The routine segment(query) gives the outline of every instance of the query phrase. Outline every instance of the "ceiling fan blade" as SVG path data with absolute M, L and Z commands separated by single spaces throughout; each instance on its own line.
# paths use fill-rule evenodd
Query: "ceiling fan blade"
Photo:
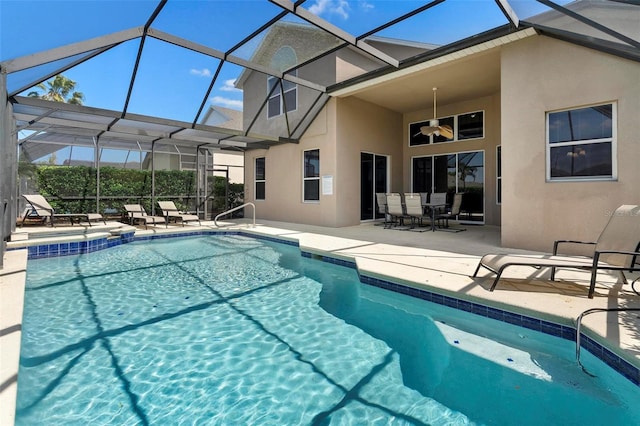
M 448 139 L 453 139 L 453 131 L 450 125 L 444 125 L 438 127 L 440 135 Z
M 439 127 L 435 126 L 423 126 L 419 128 L 422 135 L 429 136 L 439 130 Z

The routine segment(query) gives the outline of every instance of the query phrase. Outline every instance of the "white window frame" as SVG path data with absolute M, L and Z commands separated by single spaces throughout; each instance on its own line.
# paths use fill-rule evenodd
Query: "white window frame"
M 267 78 L 267 94 L 268 96 L 266 108 L 267 115 L 267 119 L 271 119 L 276 118 L 284 114 L 285 112 L 283 109 L 284 105 L 284 100 L 285 94 L 290 93 L 295 91 L 295 108 L 285 111 L 288 113 L 293 112 L 297 110 L 299 100 L 298 97 L 298 85 L 294 83 L 288 82 L 292 84 L 292 87 L 281 92 L 280 82 L 278 77 L 270 76 L 270 74 Z M 275 98 L 279 98 L 279 109 L 278 113 L 274 115 L 270 115 L 269 107 L 270 101 Z M 271 93 L 269 93 L 269 88 L 271 80 L 276 80 L 276 89 Z M 297 70 L 294 70 L 289 74 L 293 76 L 297 76 Z
M 502 191 L 501 192 L 502 186 L 502 160 L 501 145 L 497 145 L 496 148 L 496 205 L 501 205 Z
M 411 125 L 416 124 L 425 125 L 429 125 L 430 119 L 413 122 L 410 122 L 408 126 L 408 145 L 410 148 L 414 148 L 427 145 L 438 145 L 455 142 L 463 142 L 484 139 L 486 136 L 486 111 L 482 109 L 439 117 L 438 120 L 441 120 L 449 118 L 453 118 L 454 125 L 453 130 L 454 135 L 452 140 L 434 143 L 434 135 L 429 135 L 429 142 L 427 143 L 415 145 L 411 145 L 411 140 L 412 136 L 411 131 Z M 473 114 L 476 113 L 482 113 L 482 137 L 459 139 L 459 116 Z
M 257 201 L 262 201 L 266 200 L 266 157 L 256 157 L 254 161 L 254 191 L 255 197 L 253 198 Z M 257 163 L 260 159 L 264 160 L 264 179 L 258 179 L 257 174 Z M 258 183 L 263 183 L 265 188 L 264 193 L 264 198 L 258 198 L 258 193 L 257 189 Z
M 550 111 L 545 112 L 546 162 L 546 182 L 567 182 L 604 181 L 616 181 L 618 177 L 617 156 L 617 102 L 612 101 L 610 102 L 605 102 Z M 612 132 L 610 138 L 605 138 L 573 141 L 561 142 L 551 144 L 549 136 L 550 129 L 549 120 L 550 114 L 566 111 L 570 111 L 605 105 L 612 105 L 612 116 L 611 120 Z M 611 142 L 611 176 L 580 176 L 558 177 L 551 177 L 551 148 L 567 146 L 586 145 L 600 143 Z
M 320 168 L 320 148 L 314 148 L 303 151 L 302 165 L 302 175 L 303 179 L 302 186 L 302 197 L 303 203 L 319 203 L 320 199 L 321 181 L 320 183 L 321 176 L 318 170 L 318 177 L 306 177 L 305 167 L 306 165 L 306 153 L 313 151 L 318 151 L 318 168 Z M 306 181 L 311 181 L 313 180 L 318 181 L 318 199 L 306 199 L 305 186 Z

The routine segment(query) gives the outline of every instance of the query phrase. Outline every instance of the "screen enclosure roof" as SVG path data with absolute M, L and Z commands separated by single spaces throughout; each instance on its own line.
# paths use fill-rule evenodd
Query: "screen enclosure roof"
M 543 34 L 640 62 L 640 6 L 634 1 L 467 0 L 403 1 L 373 0 L 360 1 L 218 0 L 149 0 L 94 2 L 1 1 L 0 26 L 2 33 L 1 70 L 6 76 L 7 95 L 12 105 L 21 146 L 32 146 L 34 156 L 61 144 L 92 146 L 96 143 L 117 149 L 151 150 L 151 146 L 171 146 L 173 150 L 200 148 L 241 151 L 284 143 L 296 143 L 331 96 L 354 95 L 401 113 L 430 106 L 432 90 L 417 79 L 405 81 L 414 100 L 375 95 L 375 85 L 429 65 L 484 46 L 499 45 L 532 34 Z M 73 81 L 84 96 L 82 104 L 63 103 L 31 96 L 60 73 Z M 311 101 L 275 118 L 272 126 L 256 126 L 279 91 L 294 86 Z M 346 73 L 315 73 L 303 72 L 336 57 L 359 57 L 368 65 Z M 251 75 L 273 82 L 270 91 L 246 90 Z M 438 93 L 439 104 L 455 101 L 455 94 Z M 49 18 L 34 20 L 29 4 L 39 6 L 39 15 Z M 281 49 L 275 55 L 273 46 L 294 46 L 295 55 Z M 234 114 L 241 114 L 241 120 L 220 119 Z

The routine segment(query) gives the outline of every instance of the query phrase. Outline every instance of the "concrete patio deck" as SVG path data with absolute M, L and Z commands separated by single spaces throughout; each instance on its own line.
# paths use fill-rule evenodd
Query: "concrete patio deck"
M 213 222 L 202 222 L 202 226 L 150 226 L 148 230 L 136 229 L 136 236 L 207 230 L 239 230 L 246 233 L 298 242 L 302 251 L 321 256 L 326 256 L 355 262 L 360 273 L 392 282 L 468 301 L 573 327 L 578 316 L 586 310 L 596 308 L 619 308 L 640 309 L 640 297 L 631 291 L 630 286 L 619 283 L 616 275 L 600 273 L 594 299 L 587 298 L 589 274 L 581 271 L 559 270 L 556 282 L 548 282 L 548 271 L 515 267 L 508 271 L 493 293 L 488 290 L 493 280 L 487 276 L 471 278 L 481 256 L 489 252 L 533 253 L 528 251 L 500 247 L 500 229 L 496 227 L 466 225 L 466 232 L 418 232 L 387 229 L 371 223 L 341 228 L 331 228 L 261 220 L 254 228 L 244 220 L 237 220 L 216 228 Z M 27 257 L 27 250 L 10 250 L 5 253 L 4 267 L 0 272 L 0 414 L 0 424 L 13 425 L 16 390 L 22 315 L 22 309 Z M 640 369 L 640 313 L 632 311 L 598 313 L 584 317 L 583 332 Z M 131 228 L 117 222 L 109 222 L 105 225 L 86 227 L 24 227 L 7 246 L 13 248 L 62 239 L 92 238 L 95 233 L 116 233 Z M 637 278 L 638 274 L 629 274 L 628 278 Z

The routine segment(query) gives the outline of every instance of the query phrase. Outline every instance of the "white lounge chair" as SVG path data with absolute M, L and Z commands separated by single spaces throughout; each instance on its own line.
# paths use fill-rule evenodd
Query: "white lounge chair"
M 158 201 L 158 205 L 162 211 L 166 221 L 166 227 L 172 219 L 176 222 L 180 221 L 183 225 L 188 222 L 193 222 L 197 221 L 200 226 L 201 224 L 200 219 L 197 215 L 185 213 L 178 210 L 174 202 L 172 201 Z
M 511 266 L 530 266 L 536 268 L 551 268 L 551 274 L 550 279 L 554 281 L 556 268 L 567 268 L 591 271 L 591 277 L 588 297 L 593 298 L 596 284 L 597 272 L 601 270 L 619 271 L 622 282 L 627 282 L 623 271 L 640 271 L 640 264 L 636 263 L 640 256 L 640 205 L 622 205 L 612 213 L 608 222 L 596 242 L 586 242 L 567 240 L 559 240 L 554 243 L 553 254 L 541 255 L 489 254 L 482 257 L 473 275 L 475 278 L 482 266 L 497 275 L 489 291 L 494 290 L 505 269 Z M 581 245 L 592 245 L 594 249 L 592 256 L 566 256 L 558 253 L 559 246 L 566 244 Z
M 91 226 L 91 221 L 96 220 L 100 220 L 106 223 L 102 215 L 98 213 L 89 213 L 57 214 L 53 208 L 43 196 L 38 194 L 23 195 L 22 196 L 29 205 L 23 213 L 20 225 L 21 227 L 27 219 L 41 219 L 45 224 L 48 219 L 52 227 L 53 225 L 54 219 L 68 219 L 72 226 L 76 220 L 79 224 L 83 219 Z
M 146 212 L 142 205 L 138 204 L 126 204 L 123 206 L 128 216 L 129 224 L 134 225 L 138 222 L 143 222 L 145 226 L 145 229 L 148 229 L 148 224 L 152 224 L 165 223 L 165 218 L 161 216 L 149 216 Z

